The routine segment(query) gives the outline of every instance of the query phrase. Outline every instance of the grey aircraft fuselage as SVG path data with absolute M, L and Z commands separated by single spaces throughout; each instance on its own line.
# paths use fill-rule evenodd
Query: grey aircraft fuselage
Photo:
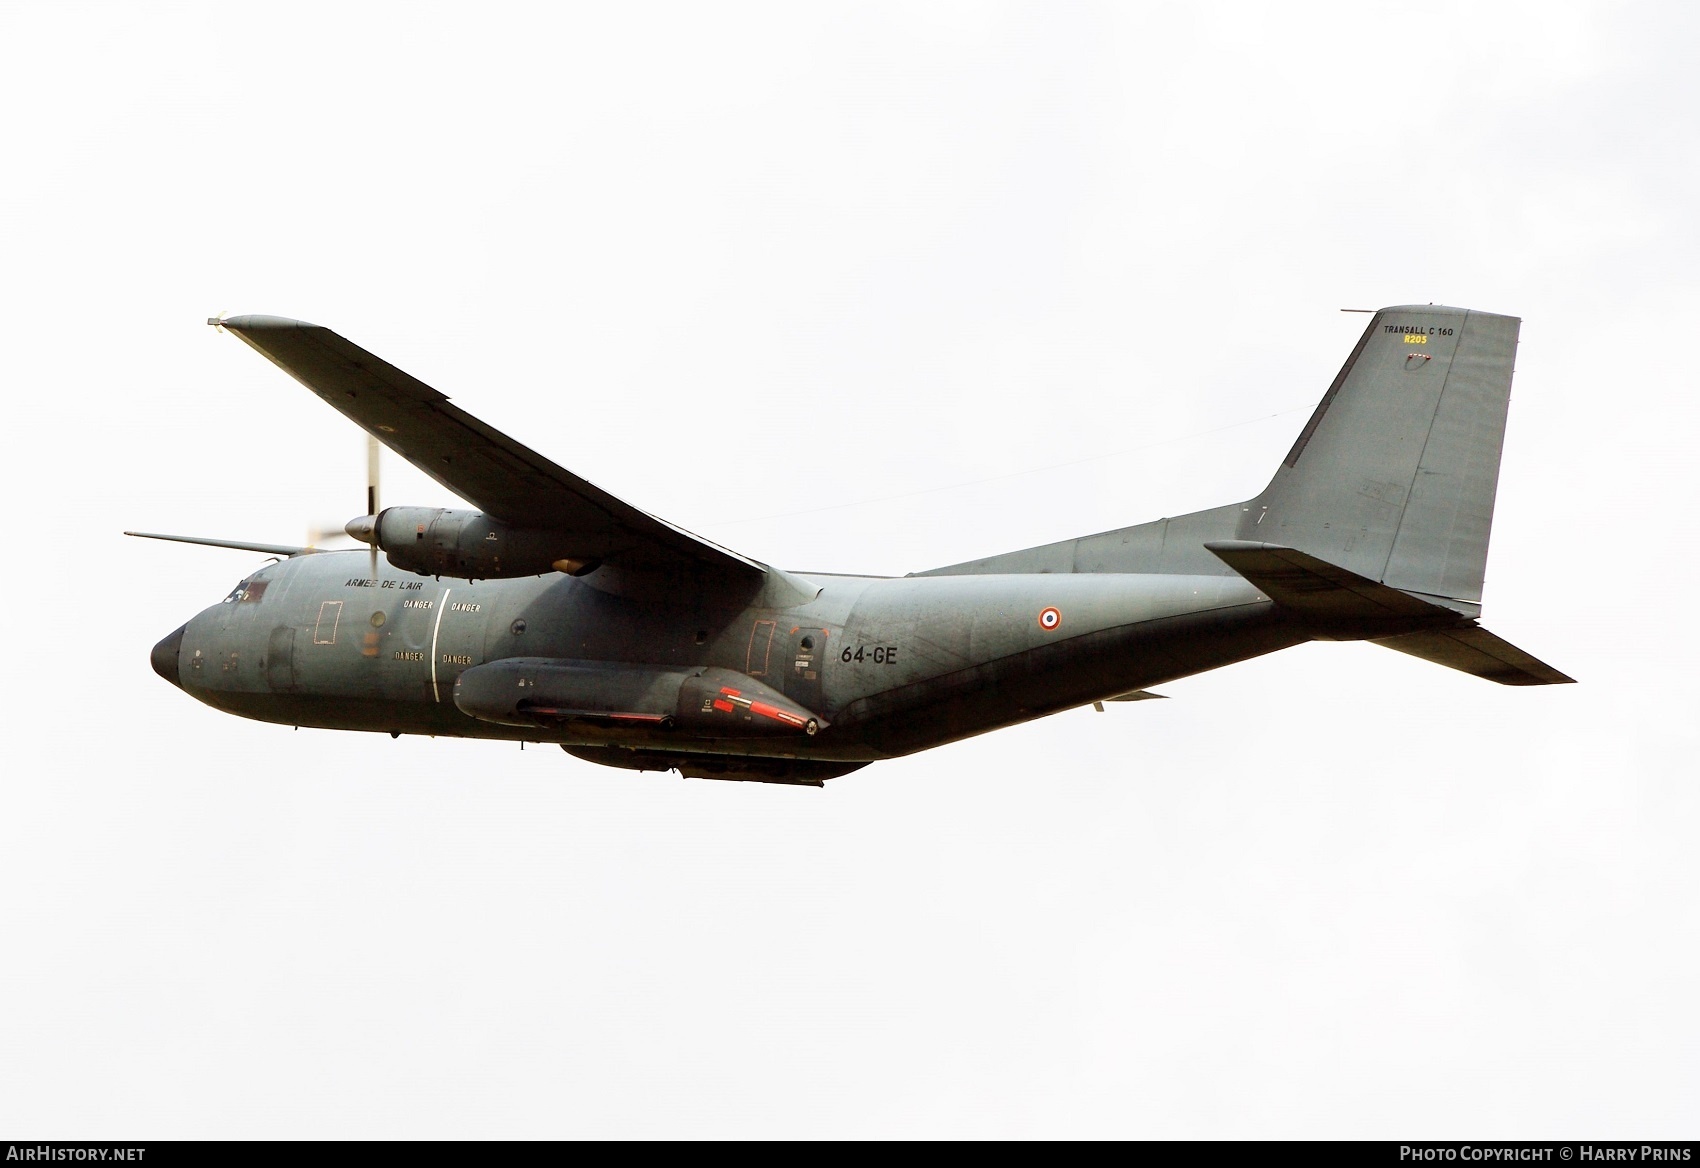
M 1572 680 L 1479 626 L 1478 619 L 1519 321 L 1514 318 L 1433 304 L 1379 310 L 1263 493 L 1240 503 L 894 578 L 785 572 L 717 546 L 623 502 L 452 405 L 448 398 L 327 329 L 278 317 L 209 321 L 234 334 L 478 510 L 377 506 L 375 478 L 364 515 L 346 530 L 373 547 L 369 554 L 163 536 L 281 555 L 154 647 L 155 671 L 206 704 L 240 716 L 295 726 L 557 743 L 581 759 L 634 770 L 674 769 L 687 776 L 815 785 L 876 760 L 907 754 L 1072 707 L 1153 696 L 1147 687 L 1316 639 L 1361 639 L 1506 685 L 1542 685 Z
M 232 714 L 288 725 L 612 747 L 773 758 L 777 774 L 853 769 L 783 767 L 782 758 L 856 765 L 908 753 L 1132 691 L 1310 639 L 1250 583 L 1234 575 L 1070 574 L 884 578 L 791 575 L 805 593 L 712 606 L 699 595 L 627 598 L 566 575 L 479 581 L 423 578 L 384 566 L 374 584 L 363 552 L 325 552 L 293 557 L 263 568 L 186 625 L 164 668 L 197 699 Z M 502 725 L 469 716 L 455 704 L 457 682 L 469 668 L 500 660 L 533 658 L 616 665 L 635 661 L 664 667 L 719 667 L 763 683 L 823 717 L 818 733 L 770 739 L 693 736 L 662 726 Z

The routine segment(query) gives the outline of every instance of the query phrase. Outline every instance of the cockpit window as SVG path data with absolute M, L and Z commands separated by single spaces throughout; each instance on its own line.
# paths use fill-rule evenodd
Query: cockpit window
M 256 603 L 261 600 L 268 586 L 268 581 L 250 578 L 242 580 L 231 593 L 224 599 L 223 603 Z

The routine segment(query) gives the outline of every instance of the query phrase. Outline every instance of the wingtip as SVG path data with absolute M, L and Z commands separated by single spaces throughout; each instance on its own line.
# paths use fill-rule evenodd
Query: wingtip
M 311 329 L 319 327 L 309 322 L 290 318 L 259 314 L 251 314 L 239 316 L 209 319 L 208 323 L 217 325 L 224 329 L 239 332 L 252 332 L 275 331 L 290 329 Z

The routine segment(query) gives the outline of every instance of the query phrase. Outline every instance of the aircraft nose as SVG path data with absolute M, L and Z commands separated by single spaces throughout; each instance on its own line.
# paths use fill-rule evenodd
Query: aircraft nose
M 186 625 L 180 627 L 156 644 L 151 653 L 151 663 L 156 673 L 172 684 L 181 687 L 179 668 L 179 654 Z

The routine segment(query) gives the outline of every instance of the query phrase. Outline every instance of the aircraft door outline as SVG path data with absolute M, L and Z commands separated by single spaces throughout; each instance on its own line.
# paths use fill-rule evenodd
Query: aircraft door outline
M 274 693 L 294 693 L 297 689 L 295 653 L 297 628 L 293 625 L 279 625 L 273 629 L 269 637 L 265 668 L 267 684 Z
M 753 678 L 761 677 L 767 675 L 772 644 L 777 622 L 773 620 L 756 620 L 753 625 L 747 654 L 745 674 Z
M 326 600 L 321 603 L 314 627 L 312 641 L 314 645 L 335 645 L 344 602 L 340 600 Z

